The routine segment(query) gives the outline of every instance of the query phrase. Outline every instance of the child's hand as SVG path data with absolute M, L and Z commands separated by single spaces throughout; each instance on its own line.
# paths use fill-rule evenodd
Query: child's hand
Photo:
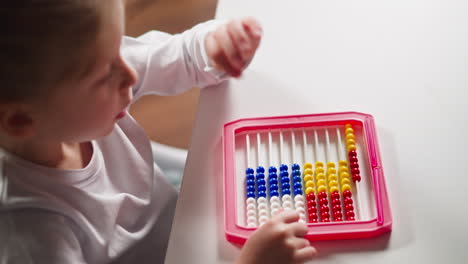
M 250 238 L 246 243 L 236 264 L 258 264 L 262 263 L 269 264 L 279 263 L 283 264 L 296 263 L 302 263 L 313 258 L 317 253 L 314 247 L 310 245 L 309 241 L 304 238 L 307 232 L 307 224 L 296 222 L 300 219 L 298 213 L 289 209 L 277 215 L 268 222 L 259 228 Z
M 232 20 L 218 28 L 217 30 L 209 34 L 206 39 L 206 51 L 208 56 L 215 67 L 235 77 L 239 77 L 242 72 L 252 59 L 259 45 L 261 39 L 262 31 L 261 27 L 255 19 L 251 18 L 244 18 L 242 19 Z

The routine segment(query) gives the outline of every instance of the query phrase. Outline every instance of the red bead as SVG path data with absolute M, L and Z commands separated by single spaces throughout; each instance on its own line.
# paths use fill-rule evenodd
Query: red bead
M 358 158 L 355 156 L 353 156 L 349 158 L 350 163 L 357 162 L 358 162 Z
M 320 192 L 318 196 L 320 198 L 318 199 L 326 198 L 327 197 L 327 193 L 325 192 Z
M 351 162 L 350 165 L 351 168 L 359 168 L 359 166 L 358 162 Z
M 325 205 L 324 205 L 320 207 L 320 211 L 323 212 L 328 212 L 329 211 L 329 207 Z
M 352 168 L 351 171 L 352 176 L 353 175 L 360 174 L 360 170 L 357 168 Z
M 345 205 L 352 204 L 353 204 L 353 200 L 351 198 L 347 197 L 344 199 L 344 203 Z
M 356 182 L 360 182 L 361 180 L 361 176 L 358 174 L 356 174 L 352 176 L 353 181 Z
M 340 196 L 338 192 L 339 191 L 336 191 L 332 193 L 331 196 L 332 199 L 339 199 L 340 197 Z
M 343 221 L 343 218 L 341 217 L 335 217 L 335 221 Z
M 345 213 L 347 218 L 354 217 L 355 217 L 355 215 L 354 211 L 348 211 Z
M 354 217 L 350 217 L 346 219 L 349 221 L 354 221 L 356 219 Z
M 319 204 L 322 205 L 328 205 L 328 199 L 326 198 L 322 198 L 319 200 Z
M 343 196 L 346 198 L 351 198 L 352 196 L 352 194 L 350 190 L 347 190 L 343 192 Z
M 336 199 L 332 200 L 332 206 L 341 205 L 341 201 L 339 199 Z
M 345 207 L 345 211 L 353 211 L 354 209 L 353 205 L 351 204 L 346 204 Z
M 356 157 L 357 155 L 357 154 L 356 150 L 353 150 L 349 151 L 348 155 L 351 156 Z
M 315 200 L 316 199 L 316 195 L 315 197 L 314 193 L 310 192 L 312 193 L 307 194 L 306 198 L 308 201 L 311 200 Z
M 317 223 L 318 222 L 318 218 L 310 219 L 309 217 L 309 222 L 312 223 Z
M 340 205 L 336 205 L 332 207 L 334 208 L 332 210 L 336 212 L 337 211 L 341 211 L 342 209 Z
M 330 222 L 330 218 L 322 218 L 321 221 L 324 222 Z
M 309 219 L 318 219 L 318 215 L 315 213 L 309 213 L 308 215 Z
M 317 208 L 315 207 L 309 207 L 308 210 L 309 215 L 311 213 L 317 213 Z
M 307 201 L 307 205 L 310 209 L 312 207 L 316 207 L 317 204 L 315 200 L 309 200 Z
M 337 218 L 341 218 L 343 216 L 341 212 L 335 212 L 333 215 L 335 219 Z

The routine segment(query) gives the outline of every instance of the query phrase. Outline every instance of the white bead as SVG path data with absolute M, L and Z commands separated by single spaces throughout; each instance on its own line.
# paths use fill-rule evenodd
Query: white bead
M 256 208 L 257 207 L 253 204 L 248 204 L 246 209 L 249 210 L 255 210 Z
M 299 207 L 296 207 L 296 211 L 299 213 L 304 213 L 305 215 L 305 208 L 301 207 L 297 208 Z
M 296 209 L 298 207 L 305 207 L 305 206 L 304 202 L 298 201 L 295 202 L 295 205 Z
M 282 205 L 284 209 L 285 208 L 292 208 L 293 206 L 291 202 L 289 201 L 284 201 Z
M 270 205 L 271 209 L 280 209 L 281 208 L 281 204 L 279 202 L 277 203 L 271 203 Z
M 299 213 L 300 220 L 301 219 L 306 219 L 306 215 L 303 213 Z
M 258 208 L 259 210 L 263 209 L 267 209 L 268 207 L 269 206 L 265 203 L 260 203 L 259 205 L 258 203 Z
M 254 216 L 248 216 L 247 221 L 248 223 L 252 223 L 256 224 L 257 220 L 258 219 Z
M 294 198 L 295 202 L 302 201 L 300 202 L 305 202 L 305 199 L 303 195 L 296 195 Z
M 260 197 L 257 199 L 257 203 L 266 203 L 267 201 L 268 200 L 264 197 Z
M 270 198 L 270 201 L 271 203 L 276 202 L 280 202 L 280 200 L 278 196 L 274 196 Z
M 268 216 L 261 216 L 259 219 L 259 223 L 262 224 L 266 223 L 269 219 Z
M 291 203 L 292 199 L 290 195 L 284 195 L 282 198 L 282 200 L 283 202 L 288 201 L 290 201 Z
M 271 215 L 274 216 L 278 214 L 279 213 L 279 209 L 272 209 L 271 211 Z
M 254 210 L 250 210 L 248 211 L 247 212 L 247 216 L 251 217 L 251 216 L 255 217 L 256 215 L 256 211 Z
M 268 211 L 263 209 L 259 211 L 259 216 L 268 216 Z
M 256 227 L 256 224 L 254 223 L 249 223 L 248 222 L 247 227 Z
M 256 200 L 254 198 L 250 197 L 246 200 L 247 205 L 248 204 L 256 204 Z

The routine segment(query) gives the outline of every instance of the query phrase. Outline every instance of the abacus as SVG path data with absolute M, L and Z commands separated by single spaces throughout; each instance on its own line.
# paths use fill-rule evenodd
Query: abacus
M 307 240 L 321 240 L 344 239 L 372 237 L 391 230 L 392 220 L 373 117 L 368 114 L 352 112 L 242 119 L 225 124 L 223 136 L 224 158 L 225 234 L 229 241 L 238 244 L 243 244 L 253 232 L 281 210 L 297 210 L 300 221 L 308 224 Z

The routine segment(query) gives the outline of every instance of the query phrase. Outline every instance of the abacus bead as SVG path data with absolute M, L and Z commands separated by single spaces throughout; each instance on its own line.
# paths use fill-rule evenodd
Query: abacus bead
M 351 138 L 347 140 L 346 139 L 346 144 L 349 145 L 355 145 L 356 144 L 355 139 Z
M 348 145 L 348 151 L 356 150 L 356 145 L 352 144 L 350 145 Z
M 351 221 L 355 221 L 355 217 L 350 217 L 346 220 Z
M 339 193 L 337 192 L 332 192 L 331 194 L 331 198 L 334 199 L 339 199 L 340 197 Z
M 289 183 L 289 177 L 285 176 L 287 177 L 282 177 L 281 180 L 282 183 Z
M 316 191 L 315 190 L 313 187 L 307 187 L 305 191 L 307 195 L 312 194 Z
M 312 169 L 312 164 L 310 163 L 305 163 L 304 165 L 304 169 Z
M 277 190 L 273 190 L 275 191 L 270 192 L 270 196 L 279 196 L 279 192 Z
M 292 203 L 292 197 L 289 195 L 285 195 L 287 196 L 283 196 L 282 199 L 284 201 L 291 201 Z
M 334 199 L 332 200 L 332 204 L 333 206 L 337 205 L 341 205 L 341 201 L 338 199 Z
M 348 184 L 349 185 L 351 181 L 350 182 L 349 178 L 342 178 L 341 182 L 341 186 L 342 185 Z
M 247 198 L 252 197 L 250 198 L 255 198 L 256 197 L 255 192 L 247 192 Z
M 310 187 L 313 188 L 315 187 L 315 185 L 313 181 L 307 181 L 305 184 L 306 188 Z
M 334 180 L 330 180 L 332 181 L 329 181 L 329 186 L 338 186 L 338 182 Z M 333 192 L 332 190 L 331 192 Z
M 249 204 L 256 204 L 256 199 L 253 197 L 249 197 L 251 198 L 247 198 L 246 203 Z
M 326 198 L 322 198 L 319 200 L 319 204 L 322 205 L 328 205 L 328 199 Z
M 352 179 L 353 177 L 353 181 L 357 181 L 357 182 L 361 181 L 361 176 L 358 174 L 354 175 L 353 175 Z
M 352 168 L 351 172 L 353 175 L 360 174 L 360 170 L 357 168 Z
M 264 185 L 259 185 L 258 188 L 258 192 L 260 197 L 260 192 L 265 192 L 266 190 L 266 186 Z
M 308 200 L 307 203 L 307 205 L 309 208 L 316 207 L 317 204 L 315 200 Z
M 276 173 L 277 172 L 277 168 L 273 166 L 272 166 L 270 167 L 269 168 L 269 173 Z
M 255 186 L 247 186 L 246 191 L 247 189 L 247 193 L 254 192 L 255 192 Z
M 348 134 L 353 134 L 354 133 L 354 129 L 353 131 L 352 127 L 348 127 L 345 129 L 345 133 Z
M 346 199 L 346 197 L 350 197 L 348 198 L 352 197 L 352 194 L 350 190 L 345 191 L 343 193 L 343 195 Z
M 318 180 L 317 182 L 317 186 L 325 186 L 326 184 L 325 180 Z
M 320 192 L 318 195 L 319 199 L 326 198 L 327 197 L 327 193 L 325 192 Z
M 291 193 L 289 189 L 283 189 L 283 193 L 282 191 L 283 195 L 290 195 Z
M 318 215 L 315 213 L 309 213 L 308 215 L 309 219 L 318 219 Z
M 355 140 L 355 138 L 354 134 L 346 134 L 346 140 L 353 139 Z
M 316 198 L 315 194 L 313 193 L 308 193 L 307 196 L 307 200 L 315 200 Z
M 324 163 L 320 161 L 319 161 L 317 162 L 316 163 L 316 167 L 323 167 L 324 165 Z
M 337 218 L 341 218 L 342 220 L 343 214 L 341 212 L 337 212 L 333 214 L 334 219 L 336 220 Z
M 345 129 L 350 128 L 352 128 L 352 125 L 350 124 L 345 124 Z
M 288 171 L 281 171 L 280 174 L 281 177 L 285 177 L 289 176 L 289 175 Z
M 328 212 L 329 211 L 329 207 L 327 205 L 324 205 L 320 206 L 321 213 L 322 212 Z
M 304 175 L 312 175 L 313 174 L 313 170 L 308 168 L 309 169 L 305 169 L 304 171 Z
M 284 183 L 281 185 L 283 190 L 286 189 L 290 189 L 291 188 L 290 184 L 286 182 L 287 183 Z
M 343 221 L 343 218 L 342 217 L 339 217 L 335 218 L 335 221 Z
M 278 177 L 277 173 L 270 173 L 269 176 L 269 178 L 272 178 L 277 179 Z
M 247 186 L 255 186 L 255 180 L 251 179 L 249 180 L 247 180 L 246 183 Z
M 331 181 L 337 181 L 338 179 L 337 175 L 335 174 L 331 174 L 328 176 L 328 180 Z
M 353 204 L 353 200 L 351 198 L 347 197 L 344 199 L 344 203 L 345 205 L 349 204 Z
M 294 195 L 302 195 L 303 193 L 302 189 L 300 188 L 296 188 L 294 191 Z
M 294 199 L 295 202 L 302 202 L 302 204 L 305 200 L 304 196 L 302 195 L 298 195 L 300 196 L 295 196 Z
M 328 168 L 334 168 L 335 166 L 336 165 L 332 162 L 328 162 L 327 165 Z
M 334 205 L 333 207 L 333 211 L 341 211 L 341 209 L 342 209 L 340 205 Z
M 286 208 L 284 209 L 288 208 L 292 208 L 292 204 L 291 201 L 283 201 L 283 208 Z
M 354 209 L 353 205 L 351 204 L 346 204 L 345 207 L 345 211 L 353 211 Z
M 273 185 L 277 185 L 278 184 L 278 180 L 276 179 L 270 179 L 269 182 L 270 186 Z
M 326 178 L 324 173 L 318 173 L 316 176 L 317 180 L 324 180 Z
M 299 176 L 294 176 L 293 178 L 293 182 L 302 182 L 302 178 Z
M 348 163 L 347 162 L 346 160 L 340 160 L 338 164 L 339 164 L 340 168 L 342 166 L 346 167 Z
M 320 216 L 322 217 L 320 218 L 329 218 L 330 217 L 330 213 L 327 211 L 323 211 L 325 212 L 321 212 Z
M 357 153 L 356 150 L 352 150 L 350 151 L 349 152 L 349 156 L 352 157 L 357 157 Z
M 266 197 L 267 196 L 265 191 L 259 191 L 258 193 L 258 197 Z
M 271 191 L 277 191 L 279 188 L 277 184 L 270 184 L 269 188 L 270 188 Z
M 303 178 L 305 182 L 313 181 L 313 177 L 310 175 L 305 175 L 307 176 L 303 176 L 305 177 Z
M 299 182 L 295 182 L 293 185 L 294 189 L 299 189 L 297 188 L 301 189 L 302 188 L 302 184 Z
M 301 175 L 300 170 L 293 170 L 292 173 L 293 176 L 297 176 Z
M 317 167 L 316 170 L 316 174 L 320 173 L 324 173 L 325 171 L 323 167 Z
M 272 210 L 275 209 L 280 209 L 281 207 L 280 203 L 278 202 L 272 202 L 271 201 L 270 206 Z
M 286 164 L 282 164 L 280 167 L 280 171 L 287 171 L 288 170 L 288 166 Z
M 347 178 L 351 177 L 350 176 L 348 172 L 344 172 L 340 174 L 340 176 L 342 179 Z
M 254 172 L 255 171 L 251 168 L 247 168 L 246 170 L 246 174 L 253 174 Z
M 256 210 L 256 208 L 255 204 L 248 204 L 246 209 L 250 211 L 251 210 Z
M 266 183 L 265 179 L 258 179 L 257 181 L 257 185 L 266 185 Z
M 327 187 L 325 186 L 319 186 L 318 189 L 319 192 L 326 192 L 327 191 Z
M 300 169 L 300 165 L 295 163 L 295 164 L 292 165 L 292 170 L 299 170 Z
M 308 210 L 309 213 L 317 213 L 317 208 L 315 207 L 309 207 Z
M 257 180 L 260 179 L 264 179 L 265 177 L 266 176 L 262 173 L 258 173 L 256 176 Z
M 358 162 L 351 162 L 350 167 L 353 168 L 359 168 L 359 166 Z
M 254 174 L 248 174 L 246 177 L 247 180 L 254 180 L 255 178 Z
M 260 166 L 259 166 L 256 171 L 258 173 L 264 173 L 265 171 L 264 167 Z
M 353 217 L 355 217 L 355 215 L 354 211 L 347 211 L 346 214 L 347 219 L 348 218 Z
M 345 184 L 341 186 L 342 188 L 342 192 L 345 192 L 347 190 L 351 190 L 351 186 L 349 184 Z

